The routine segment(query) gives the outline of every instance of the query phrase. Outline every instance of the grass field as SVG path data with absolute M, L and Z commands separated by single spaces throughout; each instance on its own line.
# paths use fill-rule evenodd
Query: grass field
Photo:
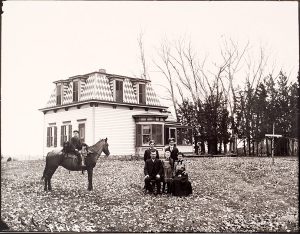
M 298 158 L 275 158 L 275 165 L 271 166 L 271 158 L 198 158 L 188 159 L 188 170 L 194 193 L 188 197 L 179 197 L 144 195 L 143 190 L 143 161 L 125 161 L 100 158 L 94 171 L 94 188 L 92 192 L 87 191 L 87 174 L 82 175 L 78 172 L 69 172 L 63 168 L 59 168 L 52 178 L 52 192 L 43 192 L 43 183 L 40 179 L 44 168 L 44 161 L 40 160 L 32 161 L 15 161 L 1 164 L 1 219 L 10 226 L 10 231 L 40 231 L 123 232 L 271 232 L 275 231 L 290 232 L 295 232 L 299 230 L 298 221 Z

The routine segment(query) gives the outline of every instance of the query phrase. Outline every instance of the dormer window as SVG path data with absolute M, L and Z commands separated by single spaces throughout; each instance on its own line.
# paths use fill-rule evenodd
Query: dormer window
M 60 84 L 58 84 L 56 88 L 56 105 L 61 105 L 62 103 L 62 94 L 61 96 L 62 92 L 62 85 Z
M 145 84 L 139 84 L 139 104 L 146 104 L 146 91 Z
M 73 81 L 73 102 L 77 102 L 78 101 L 79 93 L 78 95 L 79 91 L 78 93 L 79 89 L 79 81 Z
M 115 92 L 116 102 L 123 102 L 123 81 L 119 80 L 116 80 L 115 83 Z

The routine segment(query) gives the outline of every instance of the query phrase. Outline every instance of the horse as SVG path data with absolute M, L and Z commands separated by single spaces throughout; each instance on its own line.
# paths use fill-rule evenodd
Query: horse
M 46 163 L 42 178 L 45 182 L 44 191 L 52 191 L 51 183 L 51 179 L 57 168 L 61 166 L 71 171 L 76 171 L 87 170 L 88 174 L 88 189 L 90 192 L 93 188 L 92 181 L 93 173 L 93 169 L 95 166 L 98 159 L 103 151 L 107 157 L 110 153 L 108 148 L 107 137 L 106 139 L 102 139 L 98 141 L 95 145 L 89 147 L 88 150 L 89 154 L 85 157 L 85 166 L 78 165 L 77 157 L 73 154 L 69 153 L 68 155 L 63 153 L 62 151 L 54 150 L 49 152 L 46 157 Z

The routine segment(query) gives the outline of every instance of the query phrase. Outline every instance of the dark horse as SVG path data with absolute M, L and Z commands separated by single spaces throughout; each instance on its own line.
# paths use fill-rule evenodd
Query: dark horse
M 71 171 L 76 171 L 87 170 L 88 174 L 88 190 L 93 190 L 92 182 L 93 170 L 99 157 L 103 151 L 107 157 L 110 153 L 108 147 L 107 138 L 99 141 L 94 145 L 88 148 L 93 153 L 90 153 L 86 156 L 85 162 L 85 166 L 78 165 L 76 156 L 70 153 L 67 156 L 60 151 L 54 150 L 48 153 L 46 157 L 46 165 L 44 170 L 42 179 L 45 179 L 45 184 L 44 191 L 51 190 L 51 179 L 57 168 L 61 166 Z

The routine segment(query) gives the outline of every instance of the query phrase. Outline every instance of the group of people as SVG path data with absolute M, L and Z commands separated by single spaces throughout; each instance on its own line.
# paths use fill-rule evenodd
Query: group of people
M 192 193 L 192 188 L 191 184 L 188 179 L 188 174 L 186 171 L 187 167 L 186 162 L 183 158 L 183 154 L 179 152 L 179 151 L 175 144 L 175 140 L 172 138 L 169 139 L 169 146 L 165 149 L 164 158 L 160 160 L 158 151 L 155 147 L 155 140 L 150 140 L 149 144 L 150 148 L 145 151 L 144 156 L 145 165 L 144 167 L 145 183 L 145 187 L 146 193 L 154 193 L 154 185 L 156 185 L 156 194 L 166 193 L 171 194 L 175 196 L 187 196 Z M 78 130 L 73 130 L 73 136 L 70 140 L 67 145 L 64 145 L 63 152 L 66 153 L 74 153 L 77 157 L 78 166 L 81 168 L 84 164 L 85 158 L 89 152 L 88 147 L 85 143 L 81 143 Z M 163 185 L 161 190 L 161 184 Z
M 169 141 L 169 146 L 165 150 L 165 157 L 161 160 L 159 159 L 159 155 L 158 151 L 155 147 L 155 140 L 150 140 L 149 144 L 150 148 L 145 151 L 144 156 L 145 165 L 144 167 L 145 183 L 145 187 L 146 193 L 154 193 L 154 186 L 156 185 L 156 194 L 166 193 L 167 194 L 171 194 L 175 196 L 187 196 L 192 193 L 192 187 L 190 182 L 188 179 L 188 174 L 186 171 L 187 167 L 186 162 L 183 158 L 183 154 L 179 152 L 178 148 L 176 147 L 175 142 L 172 137 Z M 163 186 L 161 191 L 161 182 Z

